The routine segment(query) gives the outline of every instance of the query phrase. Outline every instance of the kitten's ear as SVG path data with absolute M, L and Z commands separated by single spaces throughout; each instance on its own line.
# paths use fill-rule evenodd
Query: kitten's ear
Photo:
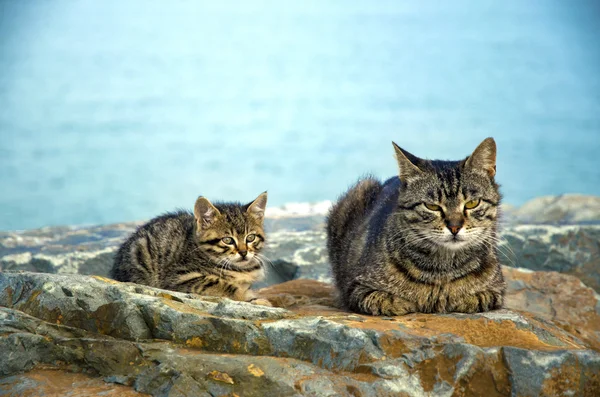
M 213 223 L 214 221 L 220 214 L 219 210 L 211 204 L 209 200 L 201 196 L 197 200 L 194 207 L 194 215 L 198 225 L 201 229 L 205 228 Z
M 266 191 L 261 194 L 252 202 L 247 206 L 247 212 L 256 217 L 260 219 L 264 218 L 264 214 L 267 202 L 267 193 Z
M 489 137 L 482 142 L 466 160 L 465 167 L 475 169 L 484 170 L 490 177 L 494 177 L 496 172 L 496 144 L 493 138 Z
M 416 177 L 423 174 L 423 171 L 414 163 L 418 163 L 420 160 L 419 158 L 406 151 L 402 149 L 396 144 L 392 142 L 395 150 L 396 158 L 398 163 L 400 180 L 405 183 Z

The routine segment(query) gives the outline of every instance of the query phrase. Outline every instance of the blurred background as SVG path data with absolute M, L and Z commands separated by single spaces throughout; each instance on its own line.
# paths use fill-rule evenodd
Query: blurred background
M 569 193 L 600 194 L 600 2 L 593 0 L 407 2 L 331 0 L 275 1 L 149 1 L 145 0 L 35 1 L 0 0 L 0 230 L 24 229 L 53 225 L 107 223 L 146 219 L 177 207 L 191 208 L 198 194 L 212 199 L 249 201 L 268 189 L 270 206 L 334 199 L 361 175 L 369 172 L 383 178 L 397 174 L 391 141 L 422 158 L 459 159 L 467 156 L 486 136 L 495 136 L 498 146 L 498 177 L 507 203 L 518 205 L 536 196 Z

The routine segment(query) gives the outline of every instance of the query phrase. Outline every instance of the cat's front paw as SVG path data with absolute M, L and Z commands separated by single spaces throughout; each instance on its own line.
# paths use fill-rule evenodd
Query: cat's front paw
M 389 293 L 385 291 L 374 291 L 369 294 L 360 301 L 358 307 L 358 311 L 364 313 L 372 315 L 395 316 L 401 316 L 415 311 L 414 304 L 402 298 Z
M 249 301 L 249 303 L 256 305 L 259 305 L 271 307 L 273 306 L 270 301 L 266 300 L 268 299 L 258 298 L 254 298 Z
M 501 293 L 494 291 L 482 291 L 472 295 L 464 296 L 454 302 L 454 304 L 450 311 L 468 313 L 486 312 L 492 310 L 501 309 L 503 305 L 503 296 Z

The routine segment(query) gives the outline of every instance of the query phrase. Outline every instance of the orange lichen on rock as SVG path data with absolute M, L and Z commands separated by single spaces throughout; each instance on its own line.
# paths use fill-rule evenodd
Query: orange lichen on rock
M 95 276 L 91 276 L 92 278 L 102 282 L 111 284 L 116 285 L 122 284 L 121 283 L 121 282 L 105 277 L 99 276 L 93 275 Z
M 205 344 L 203 340 L 199 337 L 195 336 L 185 341 L 186 346 L 193 348 L 196 348 L 199 349 L 206 345 Z
M 504 267 L 503 272 L 509 284 L 509 290 L 506 297 L 506 306 L 511 309 L 533 313 L 542 319 L 551 321 L 558 326 L 588 343 L 596 350 L 600 351 L 600 316 L 598 296 L 594 290 L 583 284 L 580 280 L 573 276 L 555 272 L 534 272 Z M 510 285 L 515 285 L 511 290 Z
M 74 373 L 56 369 L 36 369 L 26 373 L 8 377 L 0 378 L 0 389 L 6 391 L 11 391 L 9 395 L 26 397 L 43 396 L 60 396 L 79 397 L 98 396 L 100 395 L 108 397 L 136 397 L 149 396 L 149 394 L 141 393 L 136 391 L 130 387 L 104 382 L 103 380 L 79 373 Z
M 399 321 L 417 335 L 430 337 L 444 333 L 450 333 L 462 337 L 468 343 L 481 347 L 511 346 L 529 349 L 552 350 L 564 349 L 564 346 L 553 346 L 540 340 L 533 332 L 523 329 L 519 329 L 513 321 L 498 321 L 481 318 L 476 319 L 423 314 L 415 314 L 412 319 L 400 319 Z M 572 344 L 576 349 L 584 347 Z
M 264 372 L 258 367 L 253 364 L 250 364 L 247 368 L 248 370 L 253 376 L 260 377 L 264 376 Z
M 209 372 L 207 376 L 211 379 L 221 382 L 230 384 L 234 384 L 234 382 L 232 378 L 227 373 L 214 370 L 210 372 Z

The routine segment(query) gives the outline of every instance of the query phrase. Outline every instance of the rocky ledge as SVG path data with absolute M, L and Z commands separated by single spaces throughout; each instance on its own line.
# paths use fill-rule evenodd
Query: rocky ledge
M 559 396 L 600 395 L 600 298 L 593 289 L 600 292 L 600 197 L 568 196 L 538 198 L 520 208 L 505 207 L 500 249 L 508 286 L 507 309 L 482 314 L 410 315 L 399 317 L 372 317 L 348 313 L 336 307 L 326 252 L 323 226 L 326 204 L 308 208 L 301 206 L 272 212 L 266 223 L 269 237 L 267 256 L 273 260 L 267 280 L 256 287 L 275 307 L 257 306 L 219 298 L 202 297 L 117 282 L 106 278 L 117 247 L 140 223 L 84 227 L 55 227 L 0 234 L 0 396 L 42 395 L 197 396 L 417 396 L 472 395 Z
M 77 384 L 81 393 L 101 392 L 106 395 L 205 396 L 391 396 L 510 395 L 527 396 L 600 395 L 600 303 L 597 294 L 574 277 L 553 273 L 504 269 L 509 282 L 508 309 L 480 314 L 410 315 L 399 317 L 373 317 L 348 313 L 336 308 L 333 286 L 313 280 L 295 280 L 262 289 L 260 294 L 276 307 L 266 307 L 217 298 L 202 297 L 112 281 L 98 276 L 64 275 L 21 272 L 0 274 L 0 388 L 16 395 L 50 392 L 61 396 Z

